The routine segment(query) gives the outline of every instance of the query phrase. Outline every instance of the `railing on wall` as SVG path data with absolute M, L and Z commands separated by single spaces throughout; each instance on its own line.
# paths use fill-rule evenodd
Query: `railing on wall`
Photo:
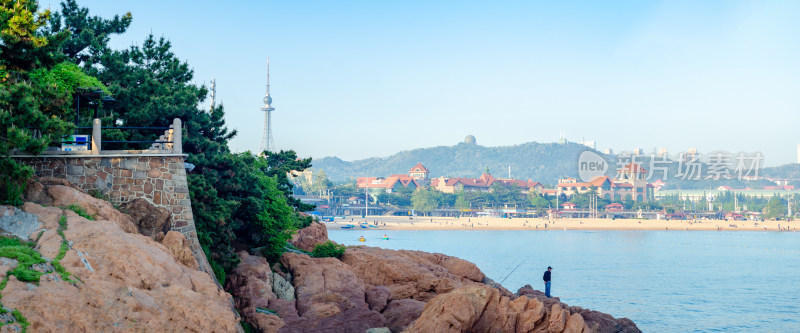
M 90 141 L 86 142 L 78 142 L 71 140 L 62 140 L 61 143 L 84 143 L 90 146 L 85 150 L 48 150 L 42 153 L 42 155 L 84 155 L 89 154 L 93 155 L 131 153 L 134 151 L 128 150 L 103 150 L 103 144 L 127 144 L 131 143 L 138 144 L 147 143 L 151 144 L 149 149 L 135 151 L 137 153 L 162 154 L 182 154 L 182 123 L 179 118 L 175 118 L 170 126 L 166 127 L 102 127 L 100 119 L 95 118 L 92 123 L 92 127 L 80 127 L 77 129 L 91 129 Z M 102 140 L 102 134 L 103 130 L 163 130 L 163 132 L 157 140 L 151 141 L 120 141 Z

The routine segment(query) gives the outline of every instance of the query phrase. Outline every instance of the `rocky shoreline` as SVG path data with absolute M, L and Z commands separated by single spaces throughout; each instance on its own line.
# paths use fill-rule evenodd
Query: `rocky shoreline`
M 247 322 L 264 332 L 640 332 L 635 323 L 625 318 L 617 319 L 607 314 L 564 304 L 557 298 L 546 298 L 543 293 L 526 286 L 514 294 L 491 281 L 471 262 L 442 254 L 403 250 L 390 250 L 364 246 L 348 247 L 341 260 L 333 258 L 313 258 L 305 254 L 287 253 L 282 256 L 280 264 L 269 267 L 263 258 L 240 253 L 243 259 L 226 286 L 236 300 L 237 307 Z M 316 223 L 298 232 L 291 243 L 302 250 L 311 251 L 314 245 L 328 240 L 326 226 Z
M 66 182 L 50 179 L 29 183 L 25 204 L 20 208 L 0 206 L 0 228 L 5 235 L 21 239 L 44 258 L 45 263 L 31 268 L 43 273 L 37 284 L 19 280 L 13 272 L 18 262 L 7 258 L 0 259 L 0 277 L 9 279 L 1 293 L 3 310 L 20 312 L 31 331 L 159 331 L 244 332 L 240 320 L 246 322 L 245 327 L 261 332 L 641 332 L 631 320 L 560 303 L 558 298 L 549 299 L 528 285 L 513 293 L 491 281 L 473 263 L 443 254 L 403 250 L 391 250 L 362 246 L 348 247 L 342 258 L 314 258 L 300 251 L 285 253 L 277 264 L 270 265 L 263 257 L 240 252 L 241 263 L 228 277 L 224 291 L 209 274 L 199 270 L 185 237 L 167 227 L 167 216 L 145 202 L 136 202 L 123 207 L 125 214 L 104 200 L 95 198 Z M 312 251 L 315 245 L 327 241 L 327 229 L 319 222 L 296 233 L 291 243 L 300 250 Z M 24 322 L 8 314 L 0 314 L 1 333 L 21 329 Z M 81 208 L 85 214 L 78 214 L 67 206 Z M 71 275 L 58 274 L 59 264 Z

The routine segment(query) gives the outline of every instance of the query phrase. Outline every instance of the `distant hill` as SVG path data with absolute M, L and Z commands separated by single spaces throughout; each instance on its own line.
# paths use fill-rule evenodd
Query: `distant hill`
M 774 178 L 789 179 L 796 180 L 800 179 L 800 164 L 794 163 L 775 167 L 771 167 L 763 168 L 761 172 L 760 171 L 760 176 L 765 177 Z
M 569 142 L 563 144 L 531 142 L 514 146 L 488 147 L 472 144 L 460 143 L 454 146 L 443 146 L 403 151 L 385 158 L 371 158 L 349 162 L 335 157 L 327 157 L 313 160 L 313 169 L 324 170 L 331 181 L 340 182 L 364 176 L 380 177 L 395 174 L 407 174 L 410 168 L 420 162 L 429 169 L 432 177 L 479 177 L 487 166 L 491 173 L 497 177 L 507 177 L 509 164 L 511 168 L 511 174 L 513 178 L 525 180 L 529 179 L 547 184 L 555 184 L 559 178 L 567 176 L 576 177 L 578 173 L 577 164 L 580 153 L 591 149 L 583 145 Z

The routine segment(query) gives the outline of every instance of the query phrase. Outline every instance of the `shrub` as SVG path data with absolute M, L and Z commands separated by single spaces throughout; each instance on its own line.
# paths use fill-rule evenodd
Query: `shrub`
M 76 204 L 72 204 L 68 206 L 65 208 L 74 212 L 78 215 L 87 219 L 88 220 L 94 220 L 94 217 L 89 214 L 84 208 Z
M 347 248 L 343 245 L 338 244 L 329 240 L 323 243 L 316 245 L 312 253 L 312 257 L 318 257 L 316 258 L 324 257 L 328 257 L 341 258 Z

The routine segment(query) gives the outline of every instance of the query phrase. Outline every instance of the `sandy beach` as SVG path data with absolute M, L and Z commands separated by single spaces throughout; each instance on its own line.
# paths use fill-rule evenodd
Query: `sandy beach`
M 360 216 L 348 216 L 343 218 L 337 217 L 334 221 L 325 223 L 329 229 L 338 229 L 349 224 L 357 225 L 353 230 L 363 229 L 358 225 L 365 223 L 378 226 L 370 229 L 399 230 L 664 230 L 685 231 L 689 230 L 706 231 L 790 231 L 795 232 L 800 226 L 800 222 L 774 221 L 757 222 L 753 221 L 691 220 L 605 219 L 560 219 L 550 220 L 539 218 L 519 218 L 463 217 L 459 218 L 447 217 L 416 217 L 412 218 L 397 216 L 368 216 L 364 219 Z

